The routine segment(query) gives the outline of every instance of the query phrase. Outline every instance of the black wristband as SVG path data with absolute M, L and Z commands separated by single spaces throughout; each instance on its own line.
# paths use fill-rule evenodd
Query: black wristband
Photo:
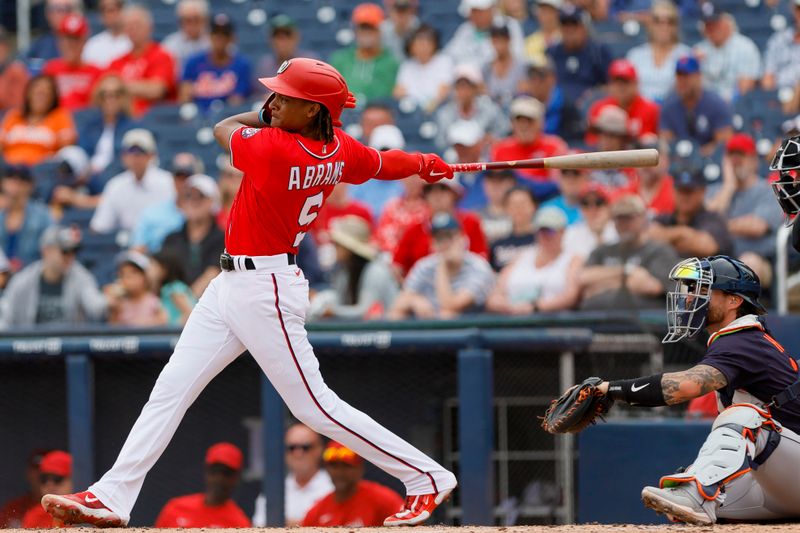
M 634 379 L 610 381 L 607 394 L 613 399 L 623 401 L 633 406 L 644 406 L 651 407 L 668 405 L 665 400 L 661 383 L 662 373 Z

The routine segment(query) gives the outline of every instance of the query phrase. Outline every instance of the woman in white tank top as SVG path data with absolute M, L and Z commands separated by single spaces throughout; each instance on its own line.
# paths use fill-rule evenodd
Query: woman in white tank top
M 545 207 L 538 211 L 534 219 L 534 226 L 536 233 L 536 245 L 532 248 L 524 250 L 514 261 L 502 270 L 495 287 L 487 302 L 487 309 L 493 312 L 518 315 L 569 309 L 575 306 L 579 297 L 578 273 L 583 259 L 562 247 L 563 236 L 567 221 L 563 212 L 558 207 Z

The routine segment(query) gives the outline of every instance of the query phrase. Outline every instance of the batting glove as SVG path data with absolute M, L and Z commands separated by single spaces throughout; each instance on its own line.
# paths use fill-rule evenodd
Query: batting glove
M 422 179 L 429 183 L 434 183 L 444 179 L 448 179 L 453 178 L 454 174 L 452 168 L 436 154 L 431 153 L 427 154 L 420 154 L 422 159 L 422 167 L 419 174 Z

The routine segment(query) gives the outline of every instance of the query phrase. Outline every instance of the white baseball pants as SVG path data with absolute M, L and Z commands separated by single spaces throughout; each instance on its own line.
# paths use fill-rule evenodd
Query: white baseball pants
M 327 387 L 319 371 L 319 365 L 305 331 L 305 316 L 308 305 L 308 283 L 299 268 L 287 264 L 286 255 L 253 258 L 257 269 L 223 272 L 213 280 L 192 312 L 170 359 L 159 376 L 149 399 L 132 429 L 114 465 L 99 481 L 88 489 L 123 519 L 128 519 L 147 474 L 166 448 L 186 411 L 210 381 L 246 349 L 250 352 L 295 416 L 312 429 L 343 444 L 405 484 L 408 495 L 421 495 L 454 488 L 457 483 L 454 475 L 417 449 L 343 401 Z

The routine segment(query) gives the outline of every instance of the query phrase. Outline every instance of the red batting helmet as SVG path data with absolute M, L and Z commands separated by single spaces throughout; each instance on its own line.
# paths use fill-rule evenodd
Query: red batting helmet
M 279 68 L 276 76 L 267 78 L 260 78 L 259 81 L 270 90 L 281 95 L 307 100 L 321 104 L 329 111 L 334 126 L 341 126 L 340 116 L 345 107 L 355 107 L 355 97 L 349 92 L 345 79 L 334 67 L 322 61 L 308 58 L 294 58 L 284 62 Z

